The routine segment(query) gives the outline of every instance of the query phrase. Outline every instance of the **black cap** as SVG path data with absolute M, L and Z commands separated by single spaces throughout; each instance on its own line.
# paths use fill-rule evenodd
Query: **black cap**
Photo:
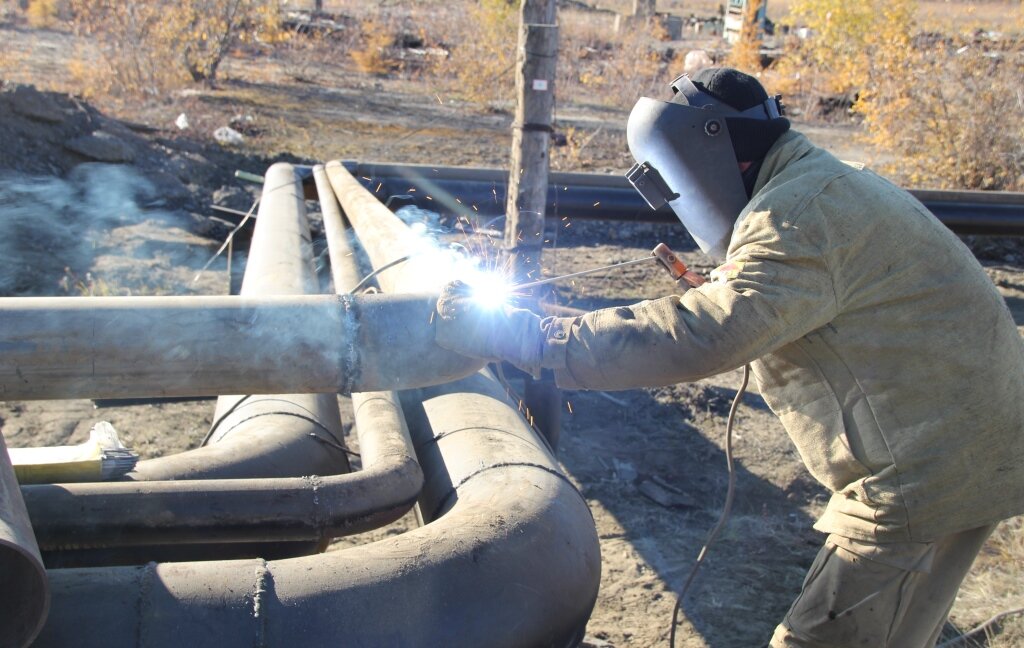
M 690 78 L 693 84 L 702 91 L 740 111 L 748 109 L 763 103 L 769 99 L 767 92 L 755 77 L 731 68 L 713 68 L 702 69 Z M 790 122 L 782 117 L 772 119 L 732 118 L 726 119 L 734 151 L 739 162 L 761 161 L 778 138 L 790 128 Z

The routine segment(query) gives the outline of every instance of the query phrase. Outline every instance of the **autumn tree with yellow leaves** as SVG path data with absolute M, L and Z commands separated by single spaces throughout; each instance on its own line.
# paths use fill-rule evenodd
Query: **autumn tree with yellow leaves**
M 851 114 L 863 121 L 866 139 L 888 158 L 897 160 L 881 169 L 909 186 L 956 189 L 1024 190 L 1024 49 L 1020 38 L 995 37 L 973 31 L 949 34 L 924 31 L 916 22 L 918 4 L 913 0 L 865 0 L 861 3 L 838 0 L 794 0 L 787 21 L 791 28 L 806 28 L 806 38 L 790 38 L 784 54 L 772 69 L 773 86 L 788 94 L 832 98 L 851 106 Z M 1007 32 L 1020 34 L 1024 24 L 1019 13 L 1007 23 Z

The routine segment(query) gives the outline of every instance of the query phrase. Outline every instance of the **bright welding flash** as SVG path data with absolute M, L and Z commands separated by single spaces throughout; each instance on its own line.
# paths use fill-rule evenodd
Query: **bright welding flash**
M 470 292 L 473 299 L 483 308 L 487 310 L 498 310 L 511 302 L 511 285 L 500 274 L 493 272 L 480 272 L 469 284 Z

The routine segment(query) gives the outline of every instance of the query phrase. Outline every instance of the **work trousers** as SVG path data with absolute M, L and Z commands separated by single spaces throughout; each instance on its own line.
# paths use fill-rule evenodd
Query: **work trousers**
M 809 570 L 800 594 L 774 633 L 770 647 L 777 648 L 931 648 L 936 644 L 962 581 L 995 524 L 944 536 L 935 542 L 874 544 L 829 536 Z

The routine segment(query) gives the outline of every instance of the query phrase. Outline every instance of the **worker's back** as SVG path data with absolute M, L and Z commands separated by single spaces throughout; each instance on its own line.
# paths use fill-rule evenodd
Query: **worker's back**
M 754 363 L 753 370 L 766 400 L 779 415 L 813 474 L 836 492 L 817 528 L 849 537 L 890 541 L 927 539 L 1024 513 L 1024 345 L 1003 299 L 969 250 L 913 197 L 869 171 L 839 162 L 795 132 L 782 136 L 765 161 L 754 200 L 737 225 L 731 249 L 743 250 L 744 240 L 784 240 L 799 229 L 798 239 L 815 243 L 832 280 L 836 313 L 829 323 L 785 345 Z M 800 265 L 798 254 L 785 262 Z

